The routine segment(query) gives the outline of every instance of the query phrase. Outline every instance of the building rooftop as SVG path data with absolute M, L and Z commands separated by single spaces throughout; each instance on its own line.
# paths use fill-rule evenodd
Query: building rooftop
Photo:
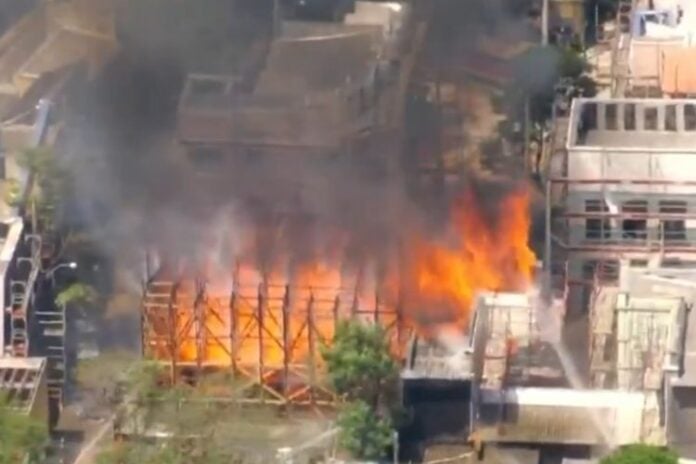
M 406 367 L 401 375 L 404 380 L 418 380 L 423 379 L 453 381 L 463 381 L 471 379 L 472 375 L 471 356 L 469 349 L 469 339 L 463 336 L 461 340 L 461 346 L 453 348 L 442 342 L 432 341 L 419 337 L 413 339 Z
M 618 151 L 634 151 L 669 152 L 677 149 L 682 153 L 696 153 L 696 99 L 608 99 L 596 98 L 592 99 L 580 98 L 573 101 L 569 126 L 568 141 L 568 149 L 601 150 L 612 148 Z
M 313 93 L 336 90 L 351 84 L 357 84 L 366 78 L 377 57 L 376 36 L 368 32 L 350 30 L 332 35 L 285 39 L 274 42 L 267 58 L 267 65 L 261 74 L 255 88 L 255 94 L 265 96 L 281 96 L 298 97 Z M 337 60 L 338 55 L 341 59 Z
M 478 299 L 472 323 L 472 331 L 475 365 L 480 366 L 479 374 L 483 388 L 497 390 L 510 386 L 566 386 L 566 377 L 562 363 L 554 344 L 560 331 L 559 318 L 563 315 L 553 313 L 558 307 L 545 308 L 534 294 L 518 293 L 491 293 L 481 293 Z
M 285 22 L 278 38 L 260 49 L 253 72 L 210 75 L 193 74 L 188 77 L 180 99 L 178 123 L 179 140 L 190 142 L 208 142 L 291 148 L 304 147 L 332 148 L 348 139 L 386 121 L 394 104 L 393 98 L 379 98 L 397 83 L 401 69 L 393 64 L 403 51 L 402 42 L 409 37 L 404 29 L 409 7 L 396 3 L 363 4 L 358 1 L 355 13 L 348 15 L 344 23 L 332 24 L 301 22 Z
M 497 392 L 482 391 L 482 406 L 477 425 L 477 434 L 485 441 L 494 441 L 512 443 L 532 443 L 601 444 L 611 443 L 617 445 L 634 443 L 640 441 L 641 427 L 645 397 L 643 393 L 606 390 L 585 390 L 558 388 L 516 388 L 504 390 L 502 398 Z M 500 408 L 501 401 L 506 408 Z

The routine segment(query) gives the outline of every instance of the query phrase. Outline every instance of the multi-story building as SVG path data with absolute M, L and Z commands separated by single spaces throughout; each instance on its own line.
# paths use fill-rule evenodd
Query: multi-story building
M 560 289 L 567 288 L 570 314 L 580 313 L 586 307 L 594 279 L 604 282 L 618 280 L 619 263 L 624 262 L 633 267 L 696 267 L 694 217 L 696 205 L 692 198 L 696 185 L 692 172 L 696 152 L 693 147 L 696 140 L 696 100 L 620 99 L 616 100 L 576 99 L 572 105 L 566 150 L 560 151 L 549 180 L 549 212 L 555 224 L 547 239 L 547 250 L 551 251 L 551 262 L 556 264 L 555 275 L 565 274 L 565 279 L 555 280 Z
M 408 5 L 397 3 L 356 2 L 355 10 L 342 21 L 333 23 L 285 21 L 278 28 L 277 35 L 268 43 L 260 43 L 245 64 L 236 71 L 221 71 L 216 74 L 192 74 L 188 76 L 179 104 L 177 133 L 188 163 L 200 173 L 223 175 L 226 182 L 242 185 L 253 177 L 253 182 L 272 182 L 276 186 L 296 183 L 298 166 L 309 169 L 326 160 L 353 160 L 359 154 L 361 162 L 369 171 L 381 173 L 396 166 L 397 158 L 393 147 L 399 143 L 404 97 L 410 65 L 405 57 L 409 53 Z M 272 165 L 275 178 L 249 176 L 265 165 Z M 293 197 L 302 194 L 295 192 L 287 195 Z

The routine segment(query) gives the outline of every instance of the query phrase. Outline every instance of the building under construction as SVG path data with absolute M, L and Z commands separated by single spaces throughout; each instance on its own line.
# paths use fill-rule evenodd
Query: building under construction
M 116 51 L 113 15 L 108 3 L 76 0 L 68 2 L 41 2 L 18 9 L 19 17 L 13 18 L 0 38 L 0 112 L 1 126 L 0 187 L 5 197 L 0 206 L 0 298 L 3 302 L 3 312 L 0 318 L 0 388 L 35 416 L 54 425 L 63 399 L 63 389 L 68 369 L 65 342 L 66 325 L 64 309 L 56 307 L 52 300 L 48 276 L 52 271 L 52 243 L 44 237 L 32 205 L 36 179 L 20 160 L 25 150 L 54 145 L 59 137 L 63 95 L 68 84 L 78 75 L 94 76 Z
M 296 405 L 318 407 L 335 404 L 334 394 L 324 386 L 320 347 L 331 340 L 341 320 L 356 319 L 383 325 L 386 329 L 395 351 L 404 346 L 408 336 L 398 309 L 381 302 L 378 293 L 361 293 L 356 281 L 351 286 L 317 287 L 267 283 L 262 280 L 232 278 L 224 292 L 219 286 L 211 289 L 201 280 L 165 280 L 165 274 L 157 274 L 155 279 L 149 283 L 143 304 L 143 345 L 145 357 L 166 363 L 171 369 L 172 380 L 196 382 L 199 375 L 206 372 L 224 371 L 237 378 L 239 387 L 233 394 L 242 398 L 244 402 L 273 404 L 281 406 Z
M 177 137 L 191 169 L 213 182 L 216 177 L 228 182 L 226 173 L 245 172 L 240 167 L 250 162 L 272 163 L 274 176 L 297 171 L 293 166 L 316 164 L 318 158 L 330 160 L 360 156 L 367 168 L 384 176 L 396 168 L 402 139 L 403 105 L 415 48 L 409 5 L 398 2 L 360 2 L 339 22 L 278 21 L 273 39 L 257 46 L 237 72 L 188 75 L 179 101 Z M 360 318 L 386 327 L 395 350 L 402 350 L 408 337 L 396 303 L 382 297 L 367 269 L 341 275 L 324 283 L 295 281 L 292 276 L 277 278 L 258 270 L 230 263 L 234 270 L 225 275 L 200 275 L 200 270 L 181 271 L 177 266 L 166 265 L 153 268 L 143 302 L 143 354 L 168 364 L 174 381 L 183 378 L 193 381 L 205 370 L 228 370 L 243 380 L 240 394 L 248 401 L 282 405 L 326 405 L 334 402 L 333 394 L 323 386 L 319 347 L 332 338 L 337 324 L 343 319 Z M 289 203 L 271 205 L 276 214 L 287 216 L 300 214 L 304 195 L 313 195 L 312 185 L 289 183 L 297 188 L 281 198 Z M 281 178 L 264 180 L 273 183 Z

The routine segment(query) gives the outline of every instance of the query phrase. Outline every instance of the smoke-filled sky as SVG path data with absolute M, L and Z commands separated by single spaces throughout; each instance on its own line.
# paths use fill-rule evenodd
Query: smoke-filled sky
M 235 253 L 235 244 L 250 236 L 244 224 L 273 224 L 258 230 L 261 244 L 255 247 L 260 261 L 271 259 L 276 247 L 291 246 L 299 260 L 335 243 L 337 235 L 345 238 L 345 253 L 353 257 L 367 255 L 375 257 L 397 244 L 404 231 L 427 228 L 429 235 L 446 237 L 445 230 L 432 209 L 448 210 L 448 200 L 444 197 L 426 210 L 406 192 L 404 175 L 396 168 L 386 177 L 379 168 L 364 160 L 368 156 L 379 158 L 383 153 L 364 153 L 335 157 L 330 162 L 298 156 L 298 162 L 258 157 L 241 162 L 220 181 L 213 182 L 194 176 L 175 140 L 173 131 L 178 93 L 186 71 L 214 71 L 223 59 L 233 63 L 268 30 L 268 6 L 258 1 L 203 0 L 193 3 L 188 0 L 124 0 L 118 27 L 124 50 L 97 83 L 77 86 L 73 93 L 67 162 L 76 175 L 77 207 L 73 217 L 87 223 L 102 239 L 106 250 L 122 259 L 131 256 L 136 264 L 146 244 L 155 244 L 160 248 L 196 256 L 202 243 L 208 252 L 211 241 L 219 244 L 218 256 Z M 504 0 L 448 0 L 436 15 L 437 45 L 448 60 L 463 59 L 473 37 L 485 30 L 520 32 L 519 19 L 513 19 Z M 492 212 L 497 208 L 504 185 L 477 184 L 483 192 L 480 196 Z M 303 213 L 290 219 L 280 217 L 271 208 L 287 204 Z M 220 235 L 231 235 L 232 240 L 219 240 Z

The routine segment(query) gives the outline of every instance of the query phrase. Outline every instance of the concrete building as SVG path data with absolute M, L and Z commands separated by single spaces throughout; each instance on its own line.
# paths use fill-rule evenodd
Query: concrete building
M 610 387 L 585 390 L 576 365 L 562 343 L 561 327 L 564 316 L 561 302 L 549 305 L 536 294 L 482 293 L 478 298 L 469 335 L 459 339 L 457 343 L 442 339 L 427 344 L 422 342 L 415 345 L 402 376 L 407 403 L 420 429 L 420 437 L 432 446 L 470 441 L 485 462 L 498 462 L 492 456 L 497 453 L 517 455 L 513 450 L 523 450 L 536 455 L 528 462 L 543 462 L 544 457 L 590 454 L 593 449 L 617 446 L 643 441 L 665 443 L 664 425 L 659 422 L 657 390 Z M 672 317 L 685 316 L 684 305 L 675 306 L 659 302 L 654 309 L 665 316 L 661 328 L 676 329 L 684 325 L 671 325 Z M 623 372 L 630 376 L 638 346 L 624 344 L 618 349 L 627 367 Z M 665 353 L 675 354 L 667 347 L 684 339 L 663 337 L 663 331 L 648 332 Z M 642 326 L 644 315 L 636 309 L 624 326 Z M 414 381 L 431 399 L 414 404 Z M 448 384 L 460 394 L 453 403 L 453 395 L 436 395 L 436 390 Z M 453 424 L 449 417 L 460 417 L 459 426 L 445 430 L 443 424 Z M 621 307 L 633 308 L 633 300 L 626 299 Z M 613 372 L 623 375 L 619 365 Z M 468 417 L 468 423 L 462 423 L 461 417 Z M 627 330 L 619 328 L 623 336 Z
M 696 316 L 693 310 L 688 310 L 684 316 L 685 320 L 681 326 L 676 326 L 677 320 L 673 321 L 673 327 L 679 327 L 682 331 L 672 330 L 684 343 L 674 345 L 664 363 L 661 389 L 663 393 L 661 410 L 667 444 L 685 458 L 696 459 L 696 446 L 693 442 L 693 435 L 689 432 L 696 424 L 696 410 L 694 399 L 696 395 L 696 344 L 694 334 L 696 327 Z M 648 295 L 651 299 L 662 298 L 664 302 L 680 300 L 691 309 L 696 298 L 696 274 L 693 269 L 664 268 L 651 270 L 631 268 L 626 268 L 622 273 L 620 289 L 642 297 Z
M 650 97 L 659 97 L 666 95 L 673 97 L 687 97 L 696 93 L 696 83 L 691 82 L 689 76 L 691 72 L 690 66 L 696 53 L 694 49 L 696 37 L 696 9 L 691 1 L 673 0 L 647 2 L 642 0 L 632 3 L 630 8 L 620 15 L 627 26 L 621 33 L 615 37 L 612 58 L 613 96 Z
M 342 23 L 307 23 L 291 21 L 282 23 L 279 34 L 264 50 L 262 46 L 239 72 L 223 72 L 213 75 L 189 75 L 180 99 L 178 115 L 178 137 L 192 166 L 200 172 L 230 172 L 241 163 L 257 160 L 272 161 L 278 173 L 286 172 L 307 156 L 351 156 L 356 152 L 365 156 L 365 162 L 387 170 L 396 159 L 388 147 L 399 140 L 403 94 L 406 85 L 409 65 L 403 58 L 409 53 L 409 6 L 401 3 L 356 2 L 355 11 L 347 15 Z
M 588 375 L 583 381 L 595 391 L 612 391 L 622 395 L 641 395 L 642 401 L 635 441 L 670 445 L 686 457 L 692 457 L 695 451 L 690 439 L 680 433 L 695 416 L 689 399 L 693 394 L 691 352 L 692 310 L 696 261 L 693 255 L 695 238 L 692 197 L 696 186 L 690 166 L 696 158 L 691 147 L 696 140 L 696 101 L 687 99 L 597 99 L 575 99 L 571 109 L 565 150 L 557 150 L 548 183 L 549 231 L 547 253 L 555 294 L 564 296 L 566 302 L 565 343 L 575 354 L 573 363 Z M 584 351 L 587 357 L 576 355 Z
M 635 267 L 688 267 L 694 265 L 694 229 L 692 196 L 696 187 L 689 166 L 695 162 L 693 145 L 696 140 L 696 100 L 621 99 L 617 100 L 577 99 L 572 105 L 566 149 L 555 154 L 561 159 L 552 164 L 557 170 L 549 175 L 549 211 L 553 210 L 553 234 L 549 234 L 547 248 L 556 264 L 553 268 L 561 291 L 567 286 L 569 314 L 580 314 L 587 306 L 592 286 L 597 281 L 604 284 L 618 281 L 619 262 L 624 261 Z

